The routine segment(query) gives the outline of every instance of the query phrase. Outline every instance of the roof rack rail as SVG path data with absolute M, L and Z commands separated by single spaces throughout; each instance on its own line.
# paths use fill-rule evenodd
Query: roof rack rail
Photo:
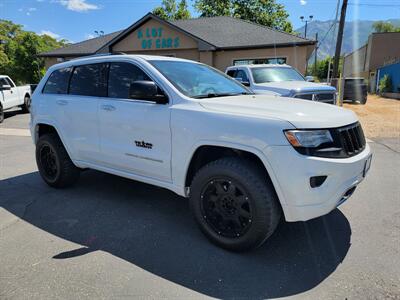
M 111 52 L 113 53 L 107 52 L 109 53 L 99 53 L 90 55 L 82 56 L 75 58 L 71 59 L 71 60 L 83 58 L 97 57 L 113 55 L 128 55 L 127 53 L 121 52 Z

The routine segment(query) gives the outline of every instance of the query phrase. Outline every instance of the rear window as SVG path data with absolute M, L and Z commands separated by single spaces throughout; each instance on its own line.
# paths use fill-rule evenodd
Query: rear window
M 106 96 L 106 78 L 107 64 L 91 64 L 89 65 L 84 65 L 75 67 L 72 75 L 69 90 L 69 94 L 77 95 L 90 96 L 97 96 L 99 97 Z
M 43 93 L 48 94 L 66 94 L 68 91 L 68 83 L 70 74 L 72 69 L 70 68 L 65 68 L 57 70 L 56 70 L 52 72 L 47 81 L 44 87 L 43 92 Z

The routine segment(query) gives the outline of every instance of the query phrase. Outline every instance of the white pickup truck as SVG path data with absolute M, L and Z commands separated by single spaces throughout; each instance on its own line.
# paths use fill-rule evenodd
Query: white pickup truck
M 289 97 L 320 102 L 330 104 L 336 104 L 336 90 L 334 87 L 324 84 L 310 82 L 305 78 L 295 69 L 289 65 L 265 64 L 256 64 L 254 65 L 241 65 L 228 67 L 226 73 L 240 82 L 244 85 L 249 87 L 254 93 L 259 94 L 275 95 L 285 97 Z
M 238 251 L 258 247 L 274 232 L 282 215 L 286 221 L 302 221 L 328 214 L 351 196 L 357 186 L 367 174 L 371 161 L 371 153 L 356 115 L 352 111 L 330 105 L 296 99 L 254 94 L 232 78 L 206 65 L 192 61 L 168 57 L 129 55 L 110 55 L 78 59 L 52 66 L 36 88 L 32 100 L 30 129 L 36 149 L 36 159 L 40 175 L 47 184 L 56 188 L 66 187 L 76 182 L 82 169 L 90 168 L 163 187 L 189 199 L 191 208 L 200 228 L 211 241 L 224 248 Z
M 18 106 L 22 107 L 24 112 L 29 112 L 31 100 L 31 85 L 16 86 L 12 79 L 8 76 L 4 75 L 0 75 L 0 123 L 2 123 L 4 119 L 4 111 Z

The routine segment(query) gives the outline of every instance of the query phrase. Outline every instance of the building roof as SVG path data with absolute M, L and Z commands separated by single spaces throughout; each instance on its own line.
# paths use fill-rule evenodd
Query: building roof
M 126 29 L 88 40 L 51 51 L 39 54 L 42 56 L 75 56 L 95 54 L 96 52 L 105 47 L 110 47 L 151 18 L 164 23 L 192 37 L 198 41 L 215 49 L 233 49 L 265 47 L 278 47 L 298 45 L 314 45 L 315 41 L 302 38 L 295 35 L 284 32 L 244 20 L 226 16 L 217 17 L 197 18 L 185 20 L 165 21 L 154 15 L 149 13 Z
M 314 41 L 303 38 L 265 26 L 240 19 L 226 16 L 212 17 L 183 20 L 171 21 L 172 24 L 218 48 L 224 49 L 233 48 L 242 48 L 279 45 L 308 44 L 313 44 Z
M 72 56 L 89 55 L 94 54 L 106 44 L 121 33 L 123 30 L 104 35 L 94 38 L 77 43 L 72 44 L 65 47 L 56 49 L 51 51 L 40 53 L 40 56 Z

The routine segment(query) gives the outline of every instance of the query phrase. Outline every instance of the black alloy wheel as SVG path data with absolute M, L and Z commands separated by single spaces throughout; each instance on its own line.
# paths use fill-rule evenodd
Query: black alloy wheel
M 243 187 L 238 183 L 229 178 L 220 178 L 210 180 L 203 189 L 201 195 L 201 211 L 205 220 L 212 229 L 217 233 L 225 237 L 232 238 L 239 237 L 246 233 L 250 226 L 252 221 L 252 211 L 251 204 L 249 200 L 249 196 Z
M 244 251 L 259 247 L 275 230 L 279 222 L 281 214 L 281 208 L 272 184 L 263 168 L 255 162 L 238 157 L 224 157 L 207 164 L 199 169 L 193 179 L 190 186 L 190 206 L 194 216 L 201 230 L 212 242 L 221 247 L 233 251 Z
M 57 177 L 59 170 L 59 165 L 57 162 L 58 159 L 54 150 L 49 144 L 42 144 L 39 150 L 39 160 L 43 170 L 46 178 L 49 182 L 53 182 Z

